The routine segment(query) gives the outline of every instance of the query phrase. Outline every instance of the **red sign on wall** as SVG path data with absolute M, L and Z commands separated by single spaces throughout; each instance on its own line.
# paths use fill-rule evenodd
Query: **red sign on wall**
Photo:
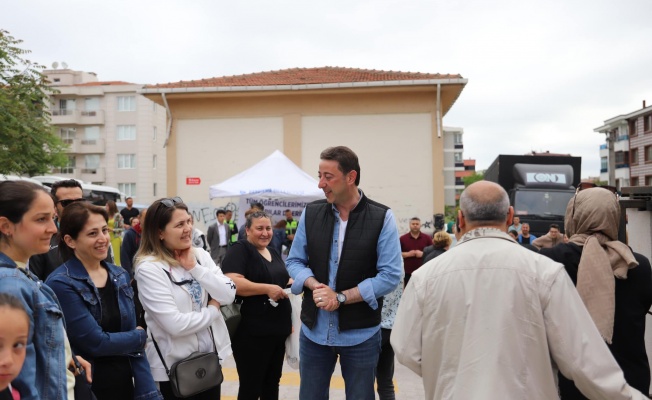
M 189 185 L 200 185 L 201 183 L 201 179 L 198 177 L 186 177 L 186 184 Z

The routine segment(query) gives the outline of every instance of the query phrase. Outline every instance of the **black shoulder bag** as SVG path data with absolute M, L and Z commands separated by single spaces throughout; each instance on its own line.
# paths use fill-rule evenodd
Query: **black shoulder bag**
M 224 379 L 213 335 L 212 327 L 209 327 L 214 348 L 214 352 L 202 352 L 198 351 L 191 353 L 188 357 L 176 362 L 175 362 L 169 370 L 156 341 L 152 334 L 152 340 L 155 346 L 157 352 L 164 366 L 170 381 L 172 390 L 175 396 L 181 398 L 187 398 L 206 391 L 221 385 Z

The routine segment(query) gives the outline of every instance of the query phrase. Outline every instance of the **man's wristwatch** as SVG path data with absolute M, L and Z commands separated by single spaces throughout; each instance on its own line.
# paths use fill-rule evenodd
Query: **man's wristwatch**
M 344 304 L 345 303 L 347 299 L 346 295 L 340 292 L 339 291 L 336 295 L 337 301 L 338 301 L 340 306 Z

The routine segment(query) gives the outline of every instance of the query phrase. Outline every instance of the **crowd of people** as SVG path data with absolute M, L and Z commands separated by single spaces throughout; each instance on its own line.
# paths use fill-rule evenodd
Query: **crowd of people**
M 189 397 L 180 395 L 170 371 L 176 363 L 196 353 L 216 353 L 220 362 L 233 355 L 239 378 L 238 400 L 278 399 L 288 336 L 297 335 L 299 343 L 300 400 L 327 399 L 335 363 L 340 362 L 347 399 L 395 400 L 394 359 L 422 377 L 426 399 L 554 399 L 644 399 L 650 388 L 650 369 L 644 343 L 645 317 L 652 304 L 652 270 L 648 259 L 617 240 L 621 212 L 615 192 L 599 187 L 580 187 L 568 205 L 563 233 L 555 223 L 537 239 L 509 206 L 508 194 L 497 184 L 480 180 L 463 191 L 452 235 L 441 229 L 431 235 L 422 232 L 419 217 L 409 220 L 409 231 L 400 237 L 392 209 L 369 198 L 360 188 L 360 166 L 356 153 L 340 145 L 320 153 L 319 184 L 326 198 L 308 204 L 297 221 L 290 209 L 276 224 L 259 202 L 245 212 L 245 223 L 238 228 L 231 211 L 218 209 L 206 235 L 195 227 L 187 206 L 180 197 L 161 198 L 142 211 L 133 207 L 133 198 L 121 212 L 112 201 L 101 207 L 85 202 L 77 180 L 57 181 L 48 193 L 43 187 L 24 181 L 0 181 L 0 399 L 74 399 L 75 385 L 88 385 L 97 399 L 220 399 L 220 382 Z M 239 303 L 241 319 L 236 331 L 229 333 L 220 306 Z M 301 296 L 300 329 L 294 332 L 291 296 Z M 86 379 L 78 379 L 80 362 Z

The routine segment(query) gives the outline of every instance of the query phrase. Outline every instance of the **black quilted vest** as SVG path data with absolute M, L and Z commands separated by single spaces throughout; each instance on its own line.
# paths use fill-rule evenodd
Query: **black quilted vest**
M 340 292 L 357 286 L 361 281 L 377 275 L 377 246 L 388 207 L 368 199 L 363 193 L 358 205 L 350 212 L 336 278 L 336 291 Z M 319 282 L 327 284 L 331 249 L 336 216 L 331 205 L 324 199 L 307 204 L 305 220 L 309 267 Z M 380 324 L 381 319 L 382 297 L 378 301 L 378 307 L 375 311 L 365 302 L 343 305 L 339 309 L 339 330 L 368 328 Z M 302 304 L 301 321 L 312 330 L 316 321 L 317 309 L 313 299 L 312 290 L 305 288 L 304 298 Z

